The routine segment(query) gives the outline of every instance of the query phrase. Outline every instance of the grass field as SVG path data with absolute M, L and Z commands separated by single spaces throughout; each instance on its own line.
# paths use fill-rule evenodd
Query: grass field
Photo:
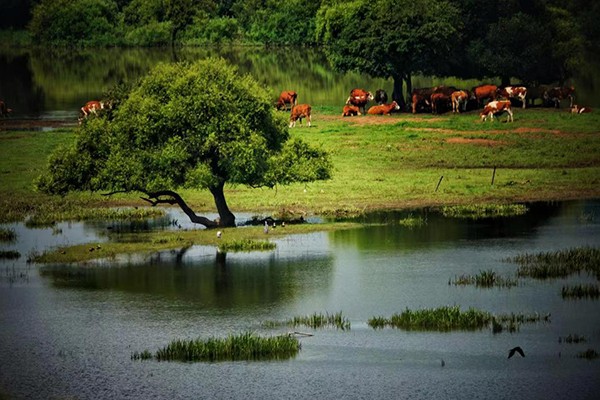
M 253 189 L 240 186 L 226 187 L 226 196 L 233 212 L 328 214 L 363 211 L 373 209 L 392 209 L 459 204 L 492 203 L 509 203 L 538 200 L 552 200 L 600 197 L 600 113 L 573 115 L 562 109 L 516 109 L 514 123 L 505 123 L 502 116 L 500 121 L 481 123 L 476 112 L 454 115 L 450 113 L 439 115 L 401 113 L 390 116 L 364 116 L 341 118 L 341 108 L 313 107 L 313 127 L 298 125 L 291 133 L 329 152 L 334 166 L 332 180 L 267 189 Z M 75 129 L 64 128 L 52 131 L 6 131 L 0 126 L 0 171 L 2 182 L 0 189 L 0 221 L 15 221 L 41 210 L 99 206 L 146 205 L 136 194 L 106 197 L 99 194 L 79 193 L 62 198 L 53 198 L 36 193 L 34 189 L 35 178 L 45 170 L 48 155 L 55 147 L 74 141 Z M 208 191 L 182 190 L 181 195 L 198 211 L 214 211 L 213 201 Z

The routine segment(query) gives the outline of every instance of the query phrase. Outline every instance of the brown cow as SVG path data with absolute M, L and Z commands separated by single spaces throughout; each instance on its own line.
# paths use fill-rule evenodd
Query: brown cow
M 496 100 L 498 86 L 494 85 L 486 84 L 482 85 L 472 88 L 472 94 L 473 98 L 477 100 L 477 107 L 485 105 L 483 100 L 488 99 L 492 101 Z
M 430 97 L 431 106 L 432 110 L 432 113 L 440 113 L 441 109 L 445 105 L 450 104 L 451 100 L 451 94 L 457 90 L 455 87 L 442 85 L 434 88 L 434 90 Z
M 499 115 L 504 112 L 508 113 L 507 123 L 513 121 L 513 113 L 511 107 L 511 102 L 508 100 L 502 100 L 498 101 L 492 101 L 487 104 L 484 109 L 480 114 L 481 119 L 484 123 L 489 116 L 491 121 L 493 121 L 495 115 Z
M 300 104 L 292 107 L 290 118 L 290 122 L 289 127 L 291 128 L 295 127 L 298 118 L 302 124 L 302 118 L 306 118 L 308 122 L 308 126 L 311 127 L 311 106 L 307 104 Z
M 523 86 L 506 86 L 498 89 L 498 95 L 508 100 L 512 98 L 517 99 L 522 102 L 522 108 L 526 108 L 526 104 L 527 88 Z
M 567 98 L 571 99 L 570 100 L 570 108 L 572 108 L 574 99 L 575 89 L 572 85 L 571 87 L 556 87 L 549 89 L 545 91 L 543 97 L 546 104 L 553 103 L 555 108 L 560 108 L 560 100 Z
M 355 106 L 349 105 L 345 105 L 343 109 L 343 112 L 342 116 L 345 117 L 361 115 L 359 108 Z
M 392 110 L 399 110 L 400 108 L 396 101 L 392 101 L 392 103 L 388 104 L 379 105 L 370 107 L 368 111 L 368 114 L 373 115 L 391 115 Z
M 297 103 L 297 93 L 294 91 L 282 91 L 276 104 L 277 110 L 283 110 L 287 111 L 287 104 L 291 105 L 290 106 L 290 111 Z
M 459 114 L 461 103 L 462 105 L 463 111 L 466 111 L 467 104 L 470 97 L 471 97 L 469 92 L 465 90 L 457 90 L 459 91 L 454 91 L 451 95 L 452 111 Z
M 345 104 L 355 106 L 361 109 L 362 113 L 365 113 L 366 104 L 374 99 L 373 95 L 369 92 L 362 89 L 354 88 L 356 89 L 351 90 L 350 95 L 347 100 Z
M 415 114 L 418 108 L 427 108 L 431 106 L 430 102 L 430 98 L 436 88 L 434 86 L 429 88 L 418 88 L 413 90 L 411 94 L 412 109 L 412 113 Z
M 4 101 L 0 100 L 0 117 L 8 117 L 10 113 L 12 113 L 13 110 L 12 109 L 7 107 Z
M 593 110 L 589 107 L 583 106 L 581 107 L 576 104 L 574 104 L 573 107 L 570 108 L 570 112 L 576 114 L 591 113 L 592 111 Z

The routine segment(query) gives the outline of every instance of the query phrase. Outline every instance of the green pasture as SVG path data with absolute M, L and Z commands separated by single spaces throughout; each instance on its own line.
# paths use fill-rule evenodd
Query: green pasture
M 228 202 L 234 212 L 317 214 L 360 212 L 366 210 L 483 203 L 511 203 L 536 200 L 552 200 L 599 197 L 600 192 L 600 117 L 598 113 L 572 115 L 564 109 L 516 109 L 514 123 L 505 123 L 502 116 L 498 121 L 481 123 L 476 112 L 454 115 L 448 113 L 441 115 L 399 113 L 391 116 L 364 116 L 341 118 L 341 107 L 313 107 L 313 126 L 299 125 L 290 132 L 329 152 L 334 168 L 332 180 L 267 189 L 230 186 L 225 189 Z M 0 221 L 20 220 L 39 211 L 46 214 L 60 208 L 62 220 L 70 207 L 99 207 L 129 205 L 146 206 L 137 194 L 106 196 L 100 194 L 80 193 L 61 198 L 41 195 L 34 190 L 35 179 L 47 167 L 46 160 L 53 149 L 72 142 L 77 134 L 75 128 L 50 131 L 0 131 L 0 172 L 3 180 L 0 189 Z M 196 211 L 214 211 L 213 200 L 208 192 L 187 189 L 180 192 Z

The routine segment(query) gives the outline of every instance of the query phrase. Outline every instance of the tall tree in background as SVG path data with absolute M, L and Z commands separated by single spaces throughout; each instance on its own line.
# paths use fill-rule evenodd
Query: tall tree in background
M 353 70 L 376 77 L 393 78 L 394 84 L 393 98 L 404 106 L 403 85 L 405 83 L 409 94 L 412 89 L 411 76 L 415 73 L 434 74 L 446 67 L 444 65 L 452 55 L 452 50 L 459 41 L 461 28 L 461 19 L 459 10 L 448 1 L 440 0 L 357 0 L 350 2 L 332 0 L 323 4 L 318 12 L 316 32 L 318 41 L 325 45 L 329 60 L 335 68 L 341 71 Z

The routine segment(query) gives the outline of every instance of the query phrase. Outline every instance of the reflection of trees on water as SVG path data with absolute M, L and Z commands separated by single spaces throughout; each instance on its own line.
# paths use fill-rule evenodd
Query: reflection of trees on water
M 8 107 L 13 109 L 14 115 L 19 115 L 32 113 L 37 115 L 43 108 L 44 96 L 44 92 L 38 88 L 32 83 L 34 78 L 30 66 L 30 55 L 26 53 L 19 53 L 15 54 L 11 53 L 0 54 L 0 86 L 0 100 L 5 101 Z
M 54 287 L 66 289 L 113 290 L 134 294 L 133 303 L 139 294 L 155 296 L 171 301 L 185 301 L 190 303 L 190 307 L 196 306 L 224 308 L 235 307 L 242 308 L 268 304 L 282 304 L 308 292 L 325 290 L 330 284 L 332 278 L 333 258 L 328 256 L 302 257 L 295 259 L 280 259 L 271 253 L 260 254 L 250 253 L 228 254 L 223 253 L 196 255 L 193 247 L 158 254 L 149 261 L 139 265 L 90 267 L 60 266 L 43 267 L 40 271 L 41 275 L 51 280 Z

